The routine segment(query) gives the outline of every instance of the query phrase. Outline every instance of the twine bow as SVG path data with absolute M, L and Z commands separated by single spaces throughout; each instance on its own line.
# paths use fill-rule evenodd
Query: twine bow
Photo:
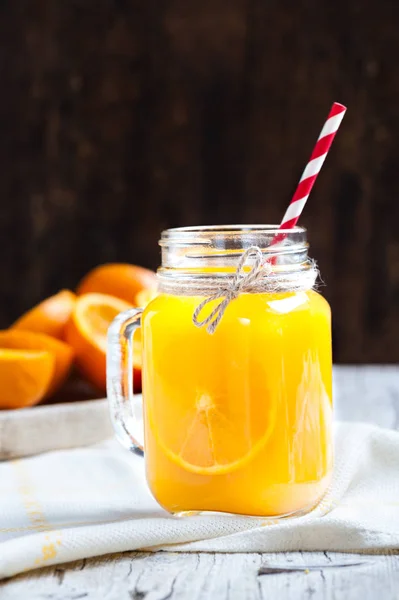
M 229 303 L 238 297 L 240 293 L 253 289 L 254 285 L 271 272 L 271 267 L 267 263 L 263 264 L 263 256 L 261 250 L 256 246 L 251 246 L 242 254 L 233 278 L 226 286 L 217 290 L 207 298 L 200 303 L 194 312 L 193 317 L 193 324 L 199 328 L 206 327 L 208 333 L 213 334 L 222 318 Z M 205 319 L 199 318 L 202 311 L 208 304 L 222 297 L 222 299 Z M 250 271 L 245 271 L 244 268 L 248 259 L 254 255 L 254 263 Z

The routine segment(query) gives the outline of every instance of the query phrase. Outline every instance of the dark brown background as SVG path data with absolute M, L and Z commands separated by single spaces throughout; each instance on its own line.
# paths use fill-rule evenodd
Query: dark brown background
M 349 105 L 349 111 L 301 222 L 308 227 L 313 254 L 319 261 L 334 314 L 335 358 L 341 362 L 391 362 L 399 360 L 399 67 L 399 2 L 388 0 L 303 0 L 298 2 L 279 0 L 0 0 L 0 209 L 1 279 L 0 326 L 4 326 L 33 303 L 63 287 L 72 287 L 89 268 L 103 261 L 131 261 L 155 268 L 159 259 L 157 240 L 161 229 L 171 226 L 231 222 L 279 222 L 333 99 Z

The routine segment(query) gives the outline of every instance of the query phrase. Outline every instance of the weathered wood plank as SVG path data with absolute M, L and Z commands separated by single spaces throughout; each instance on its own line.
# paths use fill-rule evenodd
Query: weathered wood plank
M 17 577 L 0 588 L 2 600 L 20 599 L 39 600 L 76 600 L 83 598 L 90 600 L 179 600 L 183 599 L 202 600 L 221 598 L 228 600 L 267 600 L 271 598 L 286 600 L 293 598 L 314 598 L 325 600 L 344 597 L 349 600 L 374 600 L 378 597 L 388 600 L 397 600 L 397 590 L 399 586 L 399 555 L 375 556 L 363 556 L 333 553 L 247 554 L 185 554 L 171 553 L 129 553 L 76 563 Z M 282 566 L 297 567 L 298 571 L 266 574 L 259 574 L 262 567 L 267 566 L 271 569 Z

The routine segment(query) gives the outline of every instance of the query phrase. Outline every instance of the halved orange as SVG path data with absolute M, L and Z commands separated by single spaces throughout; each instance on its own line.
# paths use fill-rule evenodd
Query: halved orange
M 58 293 L 48 298 L 34 307 L 19 318 L 12 326 L 13 329 L 20 329 L 42 333 L 52 336 L 59 339 L 63 339 L 65 326 L 70 316 L 74 306 L 76 298 L 75 294 L 68 290 L 63 290 Z
M 0 349 L 0 409 L 11 409 L 31 406 L 37 403 L 44 397 L 48 390 L 53 375 L 54 367 L 54 357 L 50 352 L 6 349 Z
M 151 429 L 160 447 L 171 460 L 182 468 L 193 473 L 204 475 L 214 475 L 230 473 L 248 464 L 265 445 L 275 425 L 277 407 L 275 401 L 268 407 L 266 420 L 261 414 L 255 428 L 245 424 L 247 408 L 245 398 L 238 402 L 231 403 L 228 398 L 221 397 L 212 397 L 208 392 L 198 392 L 196 399 L 191 408 L 182 415 L 175 414 L 170 418 L 175 423 L 170 422 L 161 423 L 155 420 L 149 405 L 147 411 Z M 178 429 L 175 424 L 179 423 Z
M 71 367 L 74 354 L 73 349 L 68 344 L 46 334 L 16 329 L 0 330 L 0 349 L 39 350 L 50 352 L 54 356 L 55 362 L 53 374 L 48 391 L 46 395 L 50 396 L 56 392 L 67 378 Z
M 157 283 L 156 274 L 150 270 L 136 265 L 124 263 L 109 263 L 97 267 L 92 270 L 82 279 L 77 288 L 77 294 L 80 295 L 90 293 L 100 293 L 112 295 L 130 303 L 131 305 L 136 306 L 136 297 L 139 292 L 146 289 L 154 289 Z
M 102 294 L 93 293 L 83 295 L 78 298 L 70 320 L 66 328 L 66 340 L 75 349 L 76 363 L 83 375 L 100 390 L 106 392 L 106 366 L 107 332 L 113 320 L 119 313 L 131 309 L 132 305 L 113 296 Z M 141 382 L 141 343 L 135 339 L 134 349 L 135 383 L 138 383 L 139 376 Z

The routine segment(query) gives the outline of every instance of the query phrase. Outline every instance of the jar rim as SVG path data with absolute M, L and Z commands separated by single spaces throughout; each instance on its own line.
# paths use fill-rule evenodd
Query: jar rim
M 279 225 L 271 224 L 238 224 L 234 225 L 212 225 L 190 226 L 165 229 L 161 234 L 160 245 L 165 241 L 175 241 L 179 239 L 186 240 L 194 235 L 198 238 L 202 238 L 208 235 L 212 235 L 212 237 L 223 236 L 223 237 L 230 236 L 250 234 L 250 233 L 259 234 L 275 235 L 280 234 L 288 235 L 297 234 L 302 234 L 306 235 L 306 228 L 298 225 L 288 229 L 280 229 Z

